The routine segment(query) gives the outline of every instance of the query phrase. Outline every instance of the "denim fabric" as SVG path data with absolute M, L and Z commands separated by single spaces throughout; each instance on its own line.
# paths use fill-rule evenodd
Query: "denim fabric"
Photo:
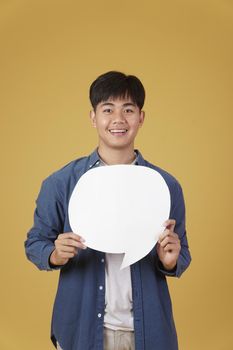
M 137 154 L 136 164 L 152 168 L 161 174 L 169 187 L 171 198 L 170 218 L 176 220 L 175 232 L 179 235 L 181 243 L 181 250 L 175 271 L 166 271 L 158 259 L 155 246 L 147 256 L 131 266 L 135 339 L 135 350 L 177 350 L 178 346 L 176 332 L 173 318 L 171 301 L 165 276 L 180 276 L 188 266 L 191 260 L 186 236 L 185 223 L 185 208 L 182 190 L 176 179 L 165 171 L 144 160 L 140 152 L 136 150 Z M 105 253 L 88 248 L 84 250 L 80 250 L 79 254 L 63 266 L 57 268 L 60 272 L 59 283 L 53 310 L 51 330 L 51 338 L 55 347 L 57 340 L 63 350 L 103 350 L 103 324 L 105 304 Z M 87 171 L 95 166 L 99 166 L 100 158 L 96 149 L 91 155 L 73 161 L 47 178 L 43 183 L 37 200 L 34 218 L 34 223 L 25 242 L 26 256 L 41 270 L 52 270 L 49 261 L 50 254 L 54 249 L 54 243 L 59 233 L 71 231 L 68 216 L 68 203 L 74 187 L 81 176 Z

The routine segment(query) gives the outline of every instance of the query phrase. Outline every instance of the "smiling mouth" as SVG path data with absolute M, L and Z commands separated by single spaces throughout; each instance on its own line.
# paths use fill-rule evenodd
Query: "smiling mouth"
M 113 135 L 122 135 L 126 134 L 128 130 L 126 129 L 109 129 L 109 132 Z

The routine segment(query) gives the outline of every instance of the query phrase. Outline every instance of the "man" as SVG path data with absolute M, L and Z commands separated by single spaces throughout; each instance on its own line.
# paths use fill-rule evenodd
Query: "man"
M 96 128 L 99 140 L 97 149 L 89 156 L 75 160 L 50 176 L 44 181 L 38 198 L 34 218 L 34 225 L 28 234 L 25 244 L 27 257 L 42 270 L 60 269 L 60 279 L 54 307 L 51 334 L 52 342 L 61 350 L 177 350 L 178 346 L 166 276 L 180 276 L 188 266 L 191 260 L 185 231 L 185 207 L 181 188 L 176 179 L 166 172 L 146 161 L 138 150 L 134 150 L 134 141 L 139 129 L 143 124 L 145 115 L 142 109 L 145 97 L 144 87 L 137 77 L 113 71 L 99 76 L 90 86 L 90 98 L 93 109 L 90 114 L 92 125 Z M 122 259 L 122 254 L 106 254 L 86 247 L 84 238 L 71 232 L 68 216 L 68 203 L 75 185 L 83 174 L 94 167 L 111 165 L 113 164 L 129 164 L 146 166 L 156 170 L 162 175 L 168 186 L 171 197 L 170 219 L 164 223 L 165 229 L 158 242 L 148 255 L 130 267 L 119 270 Z

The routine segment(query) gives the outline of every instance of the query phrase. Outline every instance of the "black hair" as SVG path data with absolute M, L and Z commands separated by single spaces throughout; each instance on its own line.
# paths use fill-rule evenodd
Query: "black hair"
M 115 71 L 110 71 L 101 75 L 91 84 L 90 89 L 89 95 L 92 106 L 95 111 L 97 105 L 101 102 L 107 101 L 110 98 L 131 98 L 132 102 L 136 104 L 139 108 L 141 110 L 144 104 L 145 96 L 145 90 L 140 80 L 135 76 L 131 75 L 127 75 L 121 72 Z

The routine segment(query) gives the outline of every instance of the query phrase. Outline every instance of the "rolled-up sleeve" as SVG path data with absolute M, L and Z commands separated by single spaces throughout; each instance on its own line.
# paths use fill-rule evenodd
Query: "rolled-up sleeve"
M 31 261 L 41 270 L 53 270 L 49 264 L 49 258 L 55 247 L 54 243 L 59 233 L 63 232 L 64 220 L 64 211 L 62 203 L 62 199 L 55 181 L 53 174 L 42 183 L 40 192 L 36 201 L 36 208 L 34 214 L 34 224 L 27 235 L 27 239 L 24 244 L 27 258 Z

